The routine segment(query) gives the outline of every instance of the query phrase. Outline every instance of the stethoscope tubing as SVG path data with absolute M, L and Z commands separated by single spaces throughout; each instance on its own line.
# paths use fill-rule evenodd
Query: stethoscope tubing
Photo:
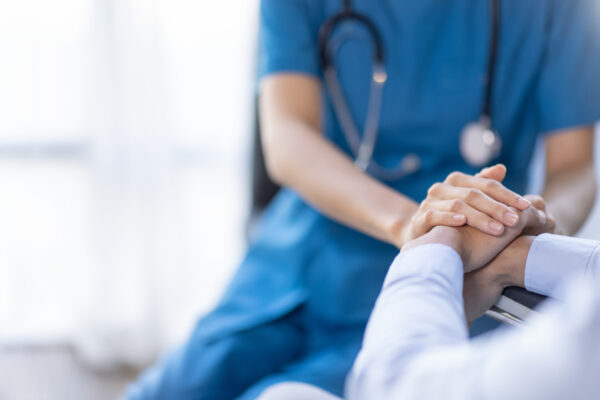
M 324 72 L 325 82 L 341 129 L 355 159 L 355 164 L 363 170 L 386 180 L 394 181 L 414 172 L 420 167 L 420 159 L 415 155 L 411 154 L 404 156 L 398 165 L 392 168 L 383 168 L 372 159 L 377 141 L 384 85 L 387 79 L 385 68 L 385 56 L 382 36 L 373 21 L 368 17 L 355 11 L 350 0 L 342 0 L 342 11 L 324 22 L 319 32 L 319 54 Z M 341 25 L 351 20 L 366 28 L 374 47 L 374 60 L 367 112 L 362 138 L 351 114 L 340 84 L 334 61 L 335 55 L 350 35 L 332 39 L 333 32 Z M 491 21 L 490 44 L 483 104 L 479 121 L 467 125 L 461 135 L 461 143 L 459 147 L 466 161 L 482 158 L 484 162 L 488 162 L 499 154 L 500 138 L 491 128 L 493 86 L 496 70 L 496 60 L 498 51 L 500 16 L 499 0 L 490 0 L 490 17 Z M 465 148 L 465 132 L 469 126 L 472 134 L 474 125 L 477 132 L 476 136 L 481 136 L 482 140 L 489 134 L 494 135 L 495 147 L 474 150 L 475 152 L 484 151 L 486 156 L 481 158 L 479 154 L 470 154 Z
M 491 125 L 492 109 L 492 104 L 493 86 L 495 78 L 499 39 L 500 21 L 500 11 L 499 0 L 490 0 L 490 19 L 491 23 L 490 42 L 490 48 L 489 55 L 486 78 L 486 85 L 485 94 L 482 112 L 482 116 L 487 118 Z

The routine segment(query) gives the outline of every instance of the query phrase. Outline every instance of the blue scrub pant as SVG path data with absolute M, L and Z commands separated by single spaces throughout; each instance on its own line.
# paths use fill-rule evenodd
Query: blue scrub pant
M 129 387 L 124 399 L 133 400 L 175 399 L 182 400 L 195 399 L 239 399 L 248 400 L 256 398 L 266 388 L 276 383 L 292 381 L 312 384 L 334 394 L 342 396 L 344 380 L 351 367 L 360 347 L 364 326 L 349 327 L 333 327 L 309 317 L 304 306 L 287 315 L 272 322 L 210 341 L 200 339 L 202 335 L 195 332 L 184 346 L 173 352 L 156 365 L 141 375 L 137 382 Z

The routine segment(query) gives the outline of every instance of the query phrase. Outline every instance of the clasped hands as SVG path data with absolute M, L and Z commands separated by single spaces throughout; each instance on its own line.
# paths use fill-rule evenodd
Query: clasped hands
M 554 231 L 554 220 L 546 211 L 544 200 L 540 196 L 531 195 L 522 197 L 506 189 L 501 183 L 506 174 L 506 168 L 500 165 L 485 169 L 474 177 L 459 173 L 452 173 L 445 182 L 432 186 L 425 201 L 420 206 L 404 234 L 408 240 L 402 245 L 402 253 L 423 244 L 441 243 L 452 247 L 462 259 L 465 273 L 463 294 L 467 320 L 471 321 L 479 317 L 494 303 L 504 287 L 514 285 L 523 286 L 523 277 L 526 258 L 534 236 L 541 233 Z M 426 233 L 418 231 L 427 229 Z

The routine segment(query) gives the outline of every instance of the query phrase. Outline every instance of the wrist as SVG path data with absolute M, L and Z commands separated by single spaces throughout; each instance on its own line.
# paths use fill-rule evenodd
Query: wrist
M 418 207 L 415 207 L 415 210 L 407 210 L 404 212 L 396 214 L 393 218 L 389 218 L 387 222 L 388 222 L 384 229 L 388 242 L 399 248 L 401 248 L 409 241 L 415 238 L 412 231 L 412 219 L 414 216 Z
M 410 224 L 405 220 L 397 218 L 390 222 L 389 225 L 385 227 L 384 232 L 386 233 L 387 241 L 392 244 L 401 249 L 406 242 L 406 229 Z
M 497 267 L 498 281 L 505 287 L 513 286 L 524 287 L 524 276 L 526 263 L 530 248 L 536 236 L 521 236 L 516 239 L 502 252 L 501 252 L 493 262 Z
M 463 243 L 463 239 L 459 231 L 455 228 L 443 226 L 435 226 L 432 230 L 416 239 L 408 241 L 402 248 L 403 251 L 427 244 L 442 244 L 450 247 L 458 253 L 462 260 L 464 265 L 467 265 L 469 256 Z
M 449 227 L 445 226 L 438 226 L 433 228 L 431 232 L 435 235 L 439 243 L 447 245 L 456 251 L 463 263 L 463 268 L 467 268 L 470 263 L 470 253 L 468 245 L 468 241 L 465 241 L 465 237 L 461 232 L 460 228 Z

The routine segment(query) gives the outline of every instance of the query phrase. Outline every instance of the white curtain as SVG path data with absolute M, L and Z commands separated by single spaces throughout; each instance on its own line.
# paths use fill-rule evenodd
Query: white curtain
M 32 80 L 33 100 L 16 87 L 13 92 L 25 98 L 21 103 L 0 94 L 0 104 L 21 114 L 0 125 L 0 175 L 10 196 L 0 196 L 0 217 L 5 222 L 0 229 L 0 341 L 4 343 L 73 343 L 87 361 L 104 368 L 123 363 L 142 365 L 156 357 L 158 353 L 184 339 L 198 316 L 214 304 L 244 251 L 243 226 L 247 205 L 249 151 L 252 113 L 257 1 L 235 0 L 208 2 L 185 0 L 58 0 L 50 6 L 41 1 L 27 0 L 22 4 L 0 6 L 0 13 L 14 19 L 5 32 L 20 35 L 31 45 L 31 57 L 20 56 L 10 40 L 0 41 L 0 51 L 15 51 L 14 69 L 0 72 L 21 74 L 23 82 Z M 48 36 L 66 26 L 74 26 L 48 43 Z M 44 63 L 60 63 L 54 73 L 43 72 Z M 59 111 L 54 123 L 48 115 L 53 108 Z M 52 61 L 63 54 L 67 59 Z

